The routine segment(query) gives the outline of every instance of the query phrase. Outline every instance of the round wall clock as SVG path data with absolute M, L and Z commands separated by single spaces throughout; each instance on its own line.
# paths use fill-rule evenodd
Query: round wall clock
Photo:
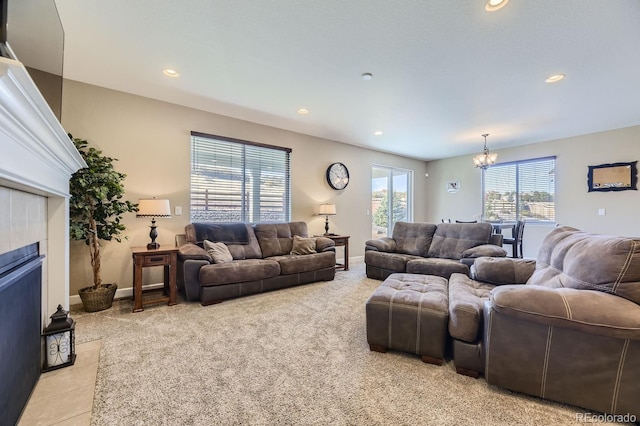
M 340 190 L 344 189 L 348 185 L 349 179 L 349 172 L 346 166 L 343 163 L 337 162 L 330 165 L 327 169 L 326 174 L 326 178 L 328 183 L 333 189 Z

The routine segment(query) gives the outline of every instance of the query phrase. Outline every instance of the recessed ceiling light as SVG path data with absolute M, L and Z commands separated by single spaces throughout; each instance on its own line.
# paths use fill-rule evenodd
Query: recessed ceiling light
M 559 81 L 565 78 L 565 74 L 557 74 L 549 77 L 544 81 L 547 83 L 554 83 Z
M 379 136 L 380 136 L 384 133 L 382 131 L 378 130 L 379 131 L 375 131 L 374 134 L 374 135 Z
M 363 73 L 361 76 L 363 80 L 367 81 L 372 79 L 373 76 L 372 73 Z
M 169 68 L 165 69 L 164 68 L 163 72 L 166 76 L 174 78 L 179 77 L 180 74 L 175 70 L 173 69 L 167 69 Z
M 305 108 L 301 108 L 296 112 L 301 115 L 305 115 L 309 113 L 309 111 Z
M 497 11 L 503 7 L 507 4 L 509 0 L 488 0 L 486 4 L 485 5 L 485 10 L 489 12 Z

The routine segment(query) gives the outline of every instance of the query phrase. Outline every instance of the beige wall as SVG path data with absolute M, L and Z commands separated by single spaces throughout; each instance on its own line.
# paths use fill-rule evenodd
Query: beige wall
M 65 81 L 63 104 L 63 126 L 76 137 L 85 138 L 109 155 L 119 159 L 117 169 L 127 174 L 125 182 L 127 198 L 135 202 L 138 198 L 152 196 L 169 198 L 172 206 L 182 206 L 184 214 L 167 219 L 158 219 L 159 243 L 173 245 L 174 235 L 182 232 L 188 220 L 190 157 L 190 130 L 292 148 L 292 217 L 309 223 L 310 233 L 323 233 L 324 218 L 316 215 L 317 205 L 324 202 L 336 203 L 338 215 L 330 217 L 331 232 L 351 235 L 351 256 L 363 256 L 364 241 L 370 238 L 371 217 L 366 215 L 370 205 L 371 164 L 378 164 L 414 170 L 414 220 L 438 223 L 443 218 L 473 220 L 481 215 L 480 171 L 472 166 L 470 155 L 428 162 L 405 158 L 235 119 L 72 81 Z M 634 217 L 640 209 L 640 194 L 636 191 L 586 193 L 587 165 L 639 160 L 640 126 L 557 140 L 496 151 L 501 162 L 557 155 L 556 184 L 558 222 L 592 232 L 622 235 L 640 235 L 640 226 Z M 131 260 L 129 247 L 148 243 L 148 221 L 129 214 L 125 218 L 129 239 L 122 244 L 104 243 L 103 276 L 106 282 L 117 282 L 121 288 L 131 287 Z M 77 294 L 77 289 L 90 283 L 91 273 L 86 248 L 82 243 L 71 242 L 70 295 Z M 344 162 L 350 170 L 351 179 L 346 191 L 333 191 L 325 182 L 325 167 L 336 161 Z M 525 230 L 524 256 L 534 257 L 541 240 L 551 228 L 529 224 Z M 446 181 L 460 179 L 461 189 L 456 193 L 446 192 Z M 145 276 L 145 283 L 161 282 L 159 270 Z M 600 208 L 606 208 L 606 216 L 597 215 Z
M 324 233 L 324 218 L 315 215 L 319 203 L 330 202 L 336 204 L 338 214 L 330 218 L 331 232 L 351 235 L 350 256 L 362 256 L 365 242 L 371 235 L 371 217 L 366 214 L 370 207 L 371 177 L 371 164 L 378 164 L 414 170 L 415 195 L 414 220 L 426 221 L 427 191 L 426 162 L 387 154 L 205 112 L 72 81 L 65 81 L 63 100 L 63 124 L 66 130 L 75 136 L 89 140 L 91 144 L 103 150 L 106 155 L 120 159 L 116 164 L 117 170 L 127 174 L 125 182 L 126 198 L 135 202 L 141 197 L 169 198 L 172 206 L 183 206 L 183 215 L 165 219 L 158 219 L 159 243 L 163 245 L 174 245 L 174 234 L 182 233 L 188 221 L 190 162 L 190 130 L 292 148 L 292 219 L 308 222 L 310 233 Z M 135 218 L 135 214 L 127 214 L 124 221 L 128 229 L 129 240 L 119 244 L 112 242 L 105 243 L 103 249 L 103 278 L 105 282 L 117 282 L 120 288 L 131 287 L 132 268 L 129 247 L 145 245 L 149 240 L 149 220 Z M 76 294 L 78 289 L 91 283 L 91 272 L 86 247 L 81 242 L 71 242 L 70 295 Z M 337 161 L 345 163 L 349 169 L 351 178 L 348 187 L 342 191 L 331 190 L 325 180 L 325 172 L 328 165 Z M 159 270 L 145 276 L 145 283 L 161 282 Z
M 590 232 L 618 235 L 640 236 L 640 224 L 637 219 L 637 214 L 640 209 L 640 194 L 636 191 L 604 192 L 587 192 L 587 176 L 588 166 L 606 163 L 625 162 L 640 160 L 640 126 L 626 128 L 507 149 L 497 150 L 499 162 L 505 162 L 557 155 L 556 174 L 556 214 L 558 223 L 572 226 Z M 480 216 L 482 208 L 481 191 L 481 172 L 472 166 L 472 155 L 429 162 L 427 168 L 428 174 L 427 193 L 431 194 L 431 201 L 427 204 L 426 221 L 440 222 L 442 218 L 472 220 Z M 551 228 L 527 224 L 525 228 L 524 249 L 525 256 L 535 257 L 540 241 Z M 459 178 L 462 186 L 458 193 L 447 193 L 445 187 L 447 180 Z M 600 208 L 606 209 L 606 216 L 597 215 Z

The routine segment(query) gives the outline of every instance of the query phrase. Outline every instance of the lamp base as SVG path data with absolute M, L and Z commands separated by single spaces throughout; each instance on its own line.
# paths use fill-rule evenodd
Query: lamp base
M 147 245 L 147 249 L 151 250 L 155 250 L 159 249 L 160 245 L 155 241 L 158 235 L 158 233 L 156 229 L 155 218 L 152 218 L 152 223 L 150 227 L 151 228 L 149 236 L 150 236 L 151 240 L 151 242 Z

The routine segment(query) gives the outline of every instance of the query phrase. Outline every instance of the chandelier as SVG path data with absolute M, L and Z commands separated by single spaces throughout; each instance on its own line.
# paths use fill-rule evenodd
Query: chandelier
M 473 159 L 474 165 L 478 168 L 485 169 L 492 165 L 496 162 L 497 158 L 497 154 L 491 153 L 487 147 L 486 139 L 489 134 L 483 134 L 484 140 L 484 146 L 483 153 L 476 155 Z

